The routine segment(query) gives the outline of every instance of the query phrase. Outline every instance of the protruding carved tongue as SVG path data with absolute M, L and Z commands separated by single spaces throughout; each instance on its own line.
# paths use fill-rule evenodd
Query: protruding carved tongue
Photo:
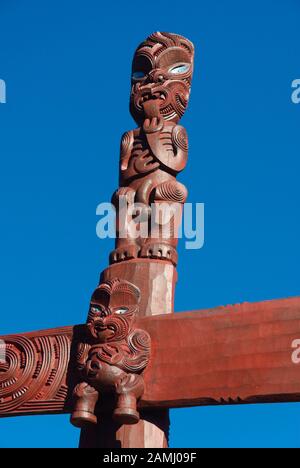
M 147 118 L 151 119 L 154 117 L 160 118 L 161 117 L 160 112 L 160 106 L 161 100 L 159 99 L 150 99 L 142 103 L 145 114 L 145 118 Z

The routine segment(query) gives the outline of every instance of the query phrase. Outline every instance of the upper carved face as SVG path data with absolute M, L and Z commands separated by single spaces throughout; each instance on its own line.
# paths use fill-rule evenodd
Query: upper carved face
M 130 102 L 130 109 L 133 117 L 139 125 L 147 118 L 157 117 L 169 121 L 178 122 L 184 113 L 188 103 L 190 92 L 191 82 L 193 70 L 193 61 L 194 51 L 193 44 L 184 37 L 174 34 L 157 32 L 148 37 L 138 48 L 135 53 L 132 66 L 132 84 Z

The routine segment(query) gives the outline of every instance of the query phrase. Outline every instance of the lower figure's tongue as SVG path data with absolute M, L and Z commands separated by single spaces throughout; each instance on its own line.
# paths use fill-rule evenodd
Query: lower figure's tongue
M 155 117 L 156 117 L 159 119 L 161 117 L 160 112 L 160 106 L 161 100 L 159 99 L 150 99 L 142 103 L 145 114 L 145 118 L 151 119 Z

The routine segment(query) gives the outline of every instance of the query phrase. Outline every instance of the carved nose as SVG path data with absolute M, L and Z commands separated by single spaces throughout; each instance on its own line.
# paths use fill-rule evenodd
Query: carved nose
M 101 366 L 100 362 L 96 361 L 89 361 L 87 364 L 87 375 L 92 376 L 98 375 L 97 374 L 101 368 Z
M 109 314 L 108 310 L 104 309 L 102 309 L 100 315 L 100 316 L 102 319 L 107 317 Z
M 100 368 L 100 363 L 96 361 L 92 361 L 90 365 L 91 369 L 95 370 L 99 370 Z
M 94 324 L 94 328 L 97 330 L 101 330 L 105 325 L 104 324 L 104 320 L 102 318 L 98 319 Z
M 155 69 L 150 72 L 148 76 L 149 76 L 149 80 L 154 83 L 157 83 L 165 81 L 166 78 L 165 77 L 163 71 L 159 69 Z

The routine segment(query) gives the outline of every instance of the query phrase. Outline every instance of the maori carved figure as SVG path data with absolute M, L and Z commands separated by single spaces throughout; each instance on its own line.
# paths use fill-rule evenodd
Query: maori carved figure
M 74 389 L 74 409 L 70 421 L 76 426 L 81 427 L 87 423 L 97 423 L 95 408 L 100 396 L 111 394 L 115 396 L 115 407 L 113 415 L 115 420 L 122 424 L 133 424 L 139 422 L 139 414 L 137 410 L 137 399 L 141 397 L 144 391 L 144 381 L 141 373 L 148 363 L 150 356 L 150 337 L 147 332 L 134 327 L 134 321 L 137 313 L 140 296 L 139 289 L 129 282 L 117 279 L 100 284 L 92 296 L 86 328 L 86 336 L 79 345 L 77 356 L 77 365 L 81 381 Z
M 146 258 L 156 258 L 171 261 L 175 266 L 177 262 L 177 228 L 181 220 L 182 207 L 187 197 L 187 188 L 176 180 L 176 176 L 186 166 L 188 151 L 188 142 L 186 129 L 178 124 L 186 109 L 189 99 L 193 67 L 194 48 L 192 43 L 184 37 L 175 34 L 156 32 L 148 37 L 136 50 L 132 66 L 132 81 L 130 101 L 130 111 L 139 127 L 124 134 L 121 141 L 120 170 L 120 188 L 114 193 L 113 200 L 117 214 L 117 232 L 116 249 L 110 254 L 110 263 L 139 257 Z M 148 228 L 146 234 L 141 228 L 141 223 Z

